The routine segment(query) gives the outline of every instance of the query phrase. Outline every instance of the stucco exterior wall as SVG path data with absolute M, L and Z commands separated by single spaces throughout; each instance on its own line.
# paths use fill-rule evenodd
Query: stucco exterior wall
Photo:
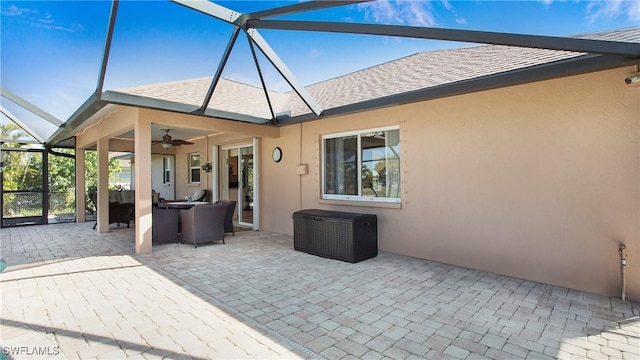
M 302 176 L 296 175 L 295 168 L 305 159 L 301 150 L 307 147 L 301 147 L 300 125 L 281 127 L 281 137 L 277 139 L 262 139 L 260 157 L 261 166 L 260 199 L 260 219 L 261 229 L 286 234 L 292 234 L 293 228 L 291 214 L 303 207 L 302 184 L 309 176 Z M 280 147 L 283 153 L 282 160 L 276 164 L 272 159 L 272 150 L 276 147 Z
M 192 195 L 197 189 L 210 189 L 211 186 L 210 173 L 200 170 L 200 184 L 195 184 L 189 183 L 189 154 L 194 153 L 200 153 L 201 165 L 210 161 L 211 151 L 206 138 L 201 138 L 193 141 L 191 141 L 195 144 L 176 147 L 176 166 L 175 170 L 176 194 L 176 199 L 183 199 L 187 196 Z
M 176 167 L 174 155 L 151 154 L 152 163 L 151 167 L 152 175 L 151 173 L 152 189 L 157 192 L 158 192 L 160 197 L 166 199 L 175 199 L 175 167 Z M 171 176 L 170 183 L 164 183 L 164 158 L 169 157 Z
M 379 248 L 383 250 L 608 295 L 619 296 L 621 286 L 619 244 L 627 244 L 627 298 L 640 300 L 640 87 L 627 87 L 623 80 L 635 67 L 620 69 L 399 106 L 283 127 L 278 139 L 263 139 L 261 155 L 261 229 L 289 234 L 293 231 L 291 214 L 299 208 L 320 208 L 378 214 Z M 362 207 L 325 202 L 320 199 L 320 135 L 389 125 L 400 125 L 402 169 L 402 207 L 398 208 Z M 280 146 L 284 153 L 282 162 L 274 163 L 270 157 L 274 146 Z M 309 164 L 309 175 L 296 175 L 295 166 L 300 163 Z

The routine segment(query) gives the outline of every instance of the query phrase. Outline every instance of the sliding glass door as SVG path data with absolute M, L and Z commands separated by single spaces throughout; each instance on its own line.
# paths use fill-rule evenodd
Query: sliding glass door
M 253 227 L 254 219 L 255 180 L 254 161 L 254 147 L 251 145 L 223 149 L 221 155 L 224 166 L 221 176 L 222 182 L 222 199 L 237 200 L 236 212 L 234 215 L 234 222 L 244 226 Z

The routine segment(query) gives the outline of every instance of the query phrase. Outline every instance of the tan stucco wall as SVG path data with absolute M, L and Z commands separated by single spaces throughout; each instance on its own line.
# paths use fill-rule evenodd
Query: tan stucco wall
M 400 106 L 280 128 L 280 139 L 263 139 L 261 162 L 261 230 L 292 234 L 292 212 L 302 208 L 321 208 L 378 214 L 379 249 L 597 293 L 620 296 L 620 260 L 617 250 L 622 241 L 628 248 L 628 298 L 640 299 L 640 101 L 640 87 L 627 87 L 623 80 L 635 67 L 620 69 Z M 332 205 L 320 202 L 320 135 L 387 125 L 400 125 L 402 166 L 402 209 Z M 279 145 L 285 153 L 281 164 L 270 161 L 271 149 Z M 296 176 L 295 167 L 299 163 L 309 164 L 309 175 Z
M 176 198 L 181 199 L 188 195 L 192 195 L 197 189 L 203 189 L 212 190 L 213 172 L 200 171 L 201 180 L 199 185 L 190 184 L 188 181 L 189 167 L 188 161 L 190 153 L 200 153 L 201 157 L 201 164 L 210 163 L 216 168 L 219 166 L 218 159 L 212 159 L 212 149 L 215 144 L 222 148 L 226 146 L 233 146 L 251 144 L 252 138 L 245 134 L 223 133 L 197 139 L 188 139 L 195 144 L 190 145 L 175 147 L 176 163 Z M 211 193 L 209 193 L 209 200 L 211 200 Z
M 176 165 L 175 160 L 175 156 L 173 155 L 152 154 L 151 159 L 152 163 L 151 168 L 151 177 L 152 189 L 157 192 L 158 192 L 160 197 L 166 199 L 175 199 L 175 171 Z M 169 183 L 164 183 L 164 160 L 165 156 L 169 158 L 171 174 L 171 178 Z
M 281 127 L 281 138 L 275 139 L 262 139 L 260 155 L 261 166 L 260 199 L 260 219 L 261 229 L 286 234 L 292 234 L 292 213 L 302 208 L 301 185 L 304 179 L 308 181 L 309 175 L 303 178 L 295 173 L 296 165 L 300 164 L 303 158 L 301 155 L 300 125 Z M 276 146 L 281 148 L 283 153 L 282 160 L 276 164 L 272 159 L 272 151 Z
M 176 187 L 176 199 L 184 199 L 185 196 L 191 195 L 198 189 L 209 189 L 211 186 L 210 174 L 200 170 L 200 184 L 189 184 L 189 154 L 194 153 L 200 153 L 201 165 L 210 161 L 211 153 L 210 147 L 207 146 L 207 138 L 200 138 L 200 139 L 192 141 L 195 144 L 177 147 L 176 148 L 176 167 L 175 171 Z

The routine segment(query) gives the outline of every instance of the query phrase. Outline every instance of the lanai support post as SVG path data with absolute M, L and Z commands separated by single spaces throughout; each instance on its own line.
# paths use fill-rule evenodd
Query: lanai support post
M 135 190 L 135 251 L 137 254 L 144 253 L 148 253 L 152 251 L 152 203 L 151 193 L 152 189 L 151 183 L 152 179 L 151 174 L 151 121 L 147 118 L 141 118 L 138 110 L 138 115 L 136 120 L 134 129 L 135 143 L 134 149 L 135 159 L 134 168 L 136 189 Z
M 109 151 L 109 140 L 106 136 L 97 140 L 97 161 L 98 165 L 97 186 L 97 198 L 98 202 L 97 207 L 97 224 L 96 228 L 98 233 L 105 233 L 109 232 L 109 191 L 108 187 L 109 183 L 108 175 Z
M 86 206 L 85 167 L 85 149 L 76 148 L 75 155 L 75 164 L 76 186 L 76 222 L 86 222 Z

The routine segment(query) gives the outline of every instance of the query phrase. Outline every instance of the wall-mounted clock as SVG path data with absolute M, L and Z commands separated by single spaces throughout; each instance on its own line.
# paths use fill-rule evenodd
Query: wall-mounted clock
M 279 147 L 275 147 L 272 152 L 272 158 L 274 162 L 280 162 L 282 158 L 282 149 Z

